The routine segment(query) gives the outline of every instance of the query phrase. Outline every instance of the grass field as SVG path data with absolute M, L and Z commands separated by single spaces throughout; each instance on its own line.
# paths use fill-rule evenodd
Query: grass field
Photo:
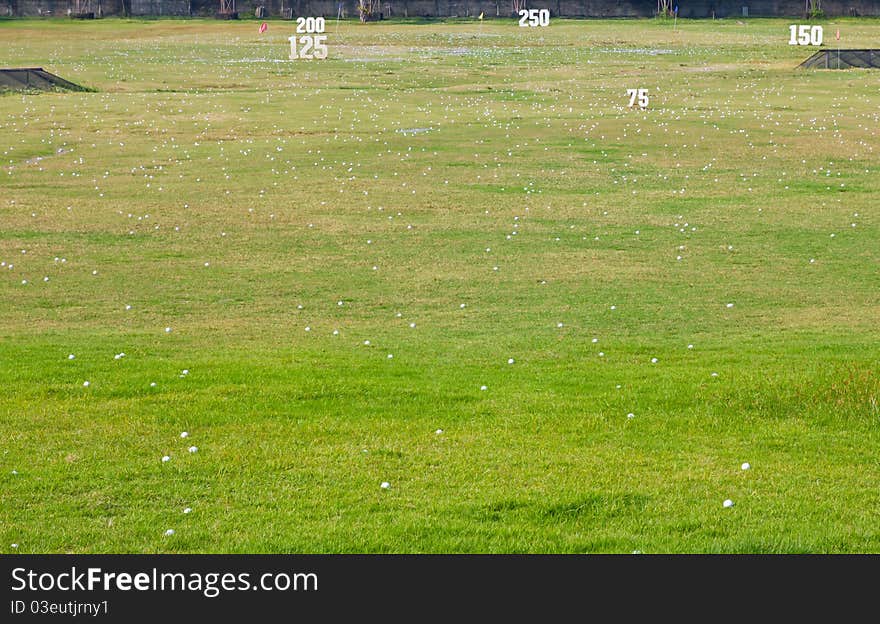
M 797 71 L 814 49 L 788 45 L 788 20 L 649 21 L 552 21 L 549 28 L 519 29 L 514 21 L 328 23 L 328 60 L 287 61 L 292 22 L 272 21 L 262 36 L 255 22 L 105 20 L 0 21 L 0 66 L 42 66 L 95 92 L 5 94 L 0 104 L 0 552 L 880 552 L 880 71 Z M 824 22 L 826 44 L 880 48 L 880 20 Z M 627 88 L 648 89 L 648 109 L 628 108 Z

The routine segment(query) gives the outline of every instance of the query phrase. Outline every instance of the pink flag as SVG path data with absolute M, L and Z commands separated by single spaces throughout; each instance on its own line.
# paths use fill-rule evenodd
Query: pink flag
M 263 22 L 260 26 L 259 29 L 259 31 L 262 35 L 262 33 L 266 32 L 267 28 L 268 28 L 267 23 Z

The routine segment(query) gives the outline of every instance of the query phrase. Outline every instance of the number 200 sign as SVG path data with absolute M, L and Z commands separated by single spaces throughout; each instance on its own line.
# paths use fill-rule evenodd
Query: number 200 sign
M 325 29 L 325 19 L 321 17 L 297 17 L 297 35 L 288 37 L 291 45 L 290 56 L 291 60 L 301 59 L 306 60 L 327 58 L 328 51 L 326 41 L 327 35 L 318 33 L 323 33 Z

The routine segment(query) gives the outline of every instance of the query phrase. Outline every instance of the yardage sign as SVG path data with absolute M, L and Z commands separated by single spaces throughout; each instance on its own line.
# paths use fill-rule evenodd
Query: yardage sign
M 823 27 L 816 25 L 812 26 L 808 25 L 789 25 L 790 35 L 789 45 L 806 45 L 821 46 L 823 39 Z
M 643 88 L 638 89 L 627 89 L 627 93 L 630 97 L 629 103 L 629 107 L 632 107 L 637 104 L 641 108 L 646 108 L 649 102 L 648 95 L 648 90 Z
M 550 13 L 548 9 L 528 9 L 530 10 L 523 9 L 518 12 L 520 17 L 519 22 L 519 27 L 544 27 L 549 26 L 550 17 Z
M 325 29 L 325 19 L 321 17 L 297 17 L 297 24 L 296 35 L 289 37 L 291 47 L 289 59 L 294 60 L 298 59 L 306 60 L 327 58 L 328 52 L 326 41 L 327 35 L 323 34 Z

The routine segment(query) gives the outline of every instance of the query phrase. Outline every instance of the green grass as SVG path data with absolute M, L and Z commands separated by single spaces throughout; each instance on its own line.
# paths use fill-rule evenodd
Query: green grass
M 0 444 L 0 552 L 69 552 L 880 552 L 880 366 L 879 72 L 795 70 L 814 49 L 788 46 L 788 20 L 636 22 L 554 20 L 548 29 L 520 29 L 514 20 L 328 24 L 329 60 L 286 61 L 292 24 L 273 20 L 262 37 L 253 21 L 16 20 L 0 22 L 0 66 L 40 66 L 96 92 L 0 95 Z M 846 47 L 870 47 L 880 34 L 878 20 L 823 21 L 829 46 L 838 27 Z M 626 88 L 648 88 L 648 110 L 629 109 Z

